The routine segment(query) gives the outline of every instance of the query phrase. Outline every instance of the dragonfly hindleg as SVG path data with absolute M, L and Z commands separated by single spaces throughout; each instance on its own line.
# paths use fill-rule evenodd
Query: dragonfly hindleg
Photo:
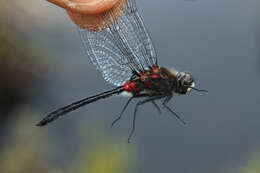
M 133 98 L 132 96 L 131 98 L 129 98 L 127 102 L 123 108 L 119 116 L 112 122 L 111 127 L 112 128 L 116 122 L 120 120 L 122 117 L 122 116 L 124 113 L 127 107 Z
M 160 108 L 157 103 L 153 100 L 152 102 L 151 100 L 152 103 L 158 111 L 161 116 L 162 112 Z
M 132 129 L 129 135 L 128 139 L 128 143 L 130 143 L 131 138 L 134 133 L 135 129 L 135 123 L 138 107 L 146 103 L 154 101 L 162 98 L 166 96 L 158 95 L 160 96 L 155 96 L 147 98 L 145 100 L 137 102 L 136 106 L 135 107 L 133 120 L 132 125 Z

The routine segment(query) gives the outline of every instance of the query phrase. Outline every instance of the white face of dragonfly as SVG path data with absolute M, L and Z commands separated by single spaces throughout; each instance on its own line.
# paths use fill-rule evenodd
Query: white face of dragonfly
M 185 92 L 190 92 L 192 89 L 193 88 L 195 87 L 195 83 L 193 77 L 189 74 L 191 73 L 185 72 L 181 72 L 177 74 L 177 77 L 180 82 L 181 87 L 184 92 L 187 93 Z
M 191 87 L 195 87 L 195 82 L 192 82 Z M 188 88 L 187 90 L 189 93 L 192 89 L 193 88 Z

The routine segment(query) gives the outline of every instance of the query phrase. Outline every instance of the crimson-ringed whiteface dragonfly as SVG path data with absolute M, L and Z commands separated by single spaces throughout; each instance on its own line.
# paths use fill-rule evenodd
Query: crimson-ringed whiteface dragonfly
M 160 114 L 161 110 L 156 101 L 163 99 L 162 106 L 179 119 L 184 124 L 186 123 L 167 105 L 174 94 L 181 94 L 183 95 L 189 92 L 193 89 L 197 91 L 206 91 L 195 88 L 195 83 L 193 78 L 188 72 L 179 72 L 173 69 L 167 69 L 158 65 L 157 60 L 157 55 L 151 40 L 137 9 L 135 0 L 127 0 L 122 13 L 119 19 L 111 13 L 108 17 L 115 21 L 108 28 L 98 31 L 90 31 L 85 29 L 79 28 L 79 32 L 87 54 L 91 61 L 101 73 L 105 81 L 117 87 L 110 90 L 81 100 L 56 110 L 47 115 L 44 119 L 39 122 L 36 126 L 43 126 L 76 109 L 101 99 L 120 94 L 127 94 L 131 97 L 127 101 L 117 119 L 113 120 L 112 126 L 120 119 L 131 101 L 136 98 L 143 99 L 138 101 L 135 107 L 132 126 L 132 129 L 128 138 L 128 142 L 129 142 L 135 130 L 135 124 L 138 108 L 145 103 L 152 103 Z

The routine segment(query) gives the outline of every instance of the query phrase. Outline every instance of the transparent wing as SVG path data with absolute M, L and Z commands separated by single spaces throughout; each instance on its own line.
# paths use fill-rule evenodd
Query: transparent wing
M 147 69 L 153 65 L 157 64 L 157 59 L 156 53 L 151 40 L 146 30 L 142 20 L 136 8 L 135 0 L 128 0 L 125 6 L 122 14 L 118 20 L 116 18 L 112 13 L 104 17 L 104 21 L 107 18 L 114 20 L 114 24 L 103 30 L 99 31 L 90 31 L 83 29 L 79 28 L 80 35 L 85 48 L 87 54 L 90 58 L 92 62 L 102 74 L 104 79 L 109 83 L 118 86 L 122 85 L 125 82 L 130 79 L 134 72 L 139 72 L 143 70 Z
M 83 43 L 87 54 L 91 61 L 97 68 L 102 74 L 103 78 L 109 83 L 118 86 L 122 85 L 122 84 L 128 80 L 129 80 L 132 75 L 132 71 L 131 70 L 126 64 L 127 64 L 126 59 L 124 59 L 124 55 L 122 53 L 113 41 L 113 37 L 110 32 L 107 31 L 109 30 L 105 30 L 98 32 L 93 32 L 82 29 L 80 29 L 81 37 Z

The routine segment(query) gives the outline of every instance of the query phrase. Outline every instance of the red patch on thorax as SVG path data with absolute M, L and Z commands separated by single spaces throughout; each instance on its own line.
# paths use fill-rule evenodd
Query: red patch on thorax
M 134 92 L 132 91 L 136 92 L 140 91 L 140 88 L 136 87 L 136 85 L 134 81 L 129 81 L 125 83 L 124 86 L 125 91 L 130 92 Z
M 143 89 L 142 86 L 144 87 L 151 88 L 153 87 L 153 83 L 148 79 L 158 79 L 162 77 L 160 73 L 160 67 L 158 66 L 153 66 L 152 65 L 151 70 L 145 70 L 140 72 L 139 74 L 140 76 L 139 80 L 127 81 L 124 85 L 124 87 L 125 91 L 130 92 L 138 92 L 142 90 Z M 139 84 L 140 82 L 144 84 L 140 86 Z

